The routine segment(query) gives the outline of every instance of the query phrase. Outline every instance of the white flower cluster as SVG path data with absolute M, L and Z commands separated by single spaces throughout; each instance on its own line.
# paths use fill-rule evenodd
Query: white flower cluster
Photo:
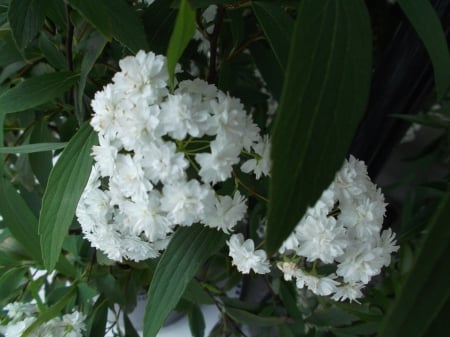
M 63 315 L 62 317 L 56 317 L 35 328 L 28 336 L 33 337 L 82 337 L 85 326 L 84 322 L 85 317 L 82 313 L 75 311 L 72 313 Z M 33 324 L 37 317 L 38 311 L 37 305 L 32 303 L 13 302 L 6 305 L 3 309 L 7 314 L 7 325 L 0 325 L 0 334 L 2 334 L 6 337 L 21 337 L 25 330 Z
M 238 99 L 231 97 L 201 79 L 181 81 L 171 93 L 168 88 L 168 75 L 165 56 L 140 51 L 137 55 L 124 58 L 119 63 L 121 70 L 113 77 L 113 81 L 96 94 L 91 104 L 95 113 L 90 123 L 98 135 L 100 144 L 92 149 L 95 163 L 88 183 L 79 202 L 76 214 L 85 236 L 93 246 L 103 251 L 112 260 L 130 259 L 137 261 L 156 257 L 166 246 L 176 226 L 188 226 L 199 223 L 228 232 L 243 218 L 246 212 L 246 200 L 237 190 L 233 196 L 219 194 L 214 190 L 215 185 L 232 177 L 234 169 L 242 164 L 242 171 L 255 174 L 258 178 L 269 173 L 269 139 L 260 135 L 260 130 Z M 243 163 L 241 153 L 250 154 L 251 158 Z
M 283 244 L 279 251 L 284 257 L 284 261 L 277 264 L 278 268 L 283 272 L 286 280 L 295 278 L 298 289 L 306 287 L 318 295 L 331 295 L 334 300 L 354 300 L 362 296 L 361 290 L 373 276 L 379 274 L 383 266 L 389 266 L 391 259 L 391 253 L 397 251 L 399 247 L 395 245 L 395 236 L 390 229 L 382 231 L 382 225 L 385 209 L 384 197 L 380 190 L 373 184 L 367 175 L 366 165 L 352 156 L 344 164 L 329 187 L 322 195 L 313 208 L 309 208 L 292 233 Z M 330 274 L 321 272 L 321 267 L 328 265 L 336 266 L 334 272 Z

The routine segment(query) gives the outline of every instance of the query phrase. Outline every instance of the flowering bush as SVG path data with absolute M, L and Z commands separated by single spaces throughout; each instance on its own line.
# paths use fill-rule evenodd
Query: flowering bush
M 0 21 L 4 29 L 0 35 L 0 136 L 3 159 L 0 173 L 0 334 L 5 337 L 48 336 L 156 336 L 171 312 L 179 311 L 187 315 L 186 335 L 199 336 L 414 336 L 441 335 L 434 320 L 442 316 L 447 296 L 419 305 L 428 284 L 414 275 L 430 280 L 433 273 L 439 274 L 432 285 L 443 288 L 446 278 L 435 265 L 423 260 L 440 261 L 447 251 L 449 194 L 437 193 L 442 200 L 426 199 L 428 213 L 412 214 L 408 196 L 401 196 L 403 218 L 397 219 L 392 214 L 396 201 L 373 172 L 385 162 L 379 159 L 383 128 L 375 138 L 367 128 L 377 92 L 369 92 L 383 72 L 384 59 L 378 56 L 394 43 L 375 36 L 385 19 L 393 27 L 404 25 L 394 14 L 401 9 L 424 41 L 435 70 L 436 91 L 441 113 L 400 118 L 446 130 L 447 89 L 450 83 L 450 57 L 436 13 L 426 0 L 418 0 L 415 8 L 406 1 L 367 4 L 359 0 L 311 0 L 279 2 L 182 0 L 178 2 L 119 0 L 45 2 L 45 6 L 29 0 L 13 0 L 0 2 Z M 137 323 L 133 318 L 143 293 L 147 296 L 142 319 Z M 439 162 L 447 137 L 436 142 L 434 165 Z M 418 319 L 410 323 L 406 315 L 432 314 L 430 320 Z M 421 222 L 423 214 L 431 219 L 427 227 L 403 224 Z M 218 317 L 205 321 L 204 313 L 214 307 Z

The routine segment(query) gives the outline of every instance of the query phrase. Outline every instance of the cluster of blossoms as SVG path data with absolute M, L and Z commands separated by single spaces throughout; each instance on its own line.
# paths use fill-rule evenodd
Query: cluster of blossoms
M 115 74 L 111 83 L 98 92 L 92 102 L 94 113 L 91 123 L 99 138 L 99 145 L 93 148 L 94 165 L 87 185 L 80 199 L 76 213 L 85 237 L 112 260 L 119 261 L 126 259 L 138 261 L 156 257 L 164 250 L 177 226 L 190 226 L 195 222 L 229 233 L 233 231 L 237 223 L 244 219 L 247 211 L 246 200 L 237 189 L 230 195 L 220 194 L 219 184 L 233 177 L 238 166 L 242 172 L 254 174 L 257 179 L 270 174 L 270 138 L 260 134 L 260 130 L 238 99 L 231 97 L 205 81 L 198 79 L 181 81 L 170 92 L 168 83 L 169 79 L 165 57 L 141 51 L 137 55 L 124 58 L 119 63 L 121 71 Z M 362 296 L 362 288 L 390 262 L 391 253 L 398 250 L 393 233 L 389 230 L 381 230 L 385 209 L 384 196 L 370 180 L 364 163 L 350 156 L 315 206 L 309 209 L 280 249 L 278 267 L 283 273 L 286 280 L 295 279 L 298 288 L 307 288 L 319 295 L 332 296 L 334 300 L 356 299 Z M 232 262 L 241 273 L 257 272 L 261 274 L 270 273 L 270 264 L 264 251 L 255 249 L 255 243 L 250 239 L 244 240 L 243 234 L 232 234 L 227 242 Z
M 367 175 L 366 165 L 352 156 L 344 164 L 329 187 L 324 191 L 314 207 L 309 208 L 292 233 L 280 248 L 279 252 L 283 257 L 283 261 L 277 264 L 278 268 L 282 271 L 286 280 L 295 279 L 298 288 L 306 287 L 318 295 L 332 296 L 334 300 L 354 300 L 362 296 L 361 290 L 373 276 L 379 274 L 383 266 L 389 266 L 391 259 L 391 253 L 397 251 L 399 247 L 395 245 L 395 236 L 390 229 L 382 230 L 382 225 L 385 209 L 384 197 L 380 190 L 373 184 Z M 330 268 L 323 267 L 332 267 L 333 273 L 329 273 Z
M 60 337 L 82 337 L 85 326 L 84 324 L 85 316 L 78 311 L 74 311 L 73 313 L 63 315 L 62 317 L 56 317 L 36 327 L 28 336 L 33 337 L 47 337 L 51 336 Z M 6 337 L 21 337 L 24 332 L 33 324 L 37 317 L 39 311 L 36 304 L 30 303 L 14 302 L 7 305 L 3 309 L 7 313 L 6 325 L 0 325 L 0 333 Z
M 93 246 L 101 250 L 111 259 L 117 261 L 128 259 L 137 261 L 157 257 L 166 246 L 176 226 L 190 226 L 196 222 L 229 233 L 245 215 L 247 210 L 245 198 L 236 190 L 233 195 L 221 195 L 216 190 L 217 184 L 231 178 L 235 168 L 239 167 L 244 173 L 253 173 L 258 178 L 269 173 L 269 137 L 260 135 L 259 129 L 238 99 L 231 97 L 201 79 L 181 81 L 171 93 L 168 84 L 169 79 L 165 57 L 141 51 L 136 55 L 124 58 L 119 63 L 121 71 L 115 74 L 113 81 L 96 94 L 91 104 L 95 113 L 90 123 L 98 135 L 100 144 L 93 148 L 94 166 L 88 183 L 80 199 L 76 214 L 85 236 Z

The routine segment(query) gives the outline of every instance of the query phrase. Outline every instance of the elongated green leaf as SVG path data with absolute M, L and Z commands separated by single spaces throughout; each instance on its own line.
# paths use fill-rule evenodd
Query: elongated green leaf
M 3 93 L 0 97 L 0 115 L 26 110 L 47 102 L 61 95 L 77 82 L 79 75 L 71 72 L 57 72 L 34 77 L 26 80 Z
M 31 153 L 40 152 L 51 151 L 63 148 L 68 144 L 66 143 L 38 143 L 34 144 L 30 144 L 12 147 L 0 147 L 0 153 L 4 154 L 11 153 L 18 153 L 16 154 L 25 153 Z
M 174 71 L 177 63 L 183 52 L 194 35 L 196 27 L 195 12 L 190 6 L 187 0 L 181 0 L 180 8 L 179 9 L 172 34 L 169 43 L 167 54 L 167 59 L 170 82 L 173 86 Z
M 63 53 L 50 39 L 45 33 L 39 35 L 39 48 L 51 66 L 52 65 L 55 69 L 60 69 L 64 70 L 68 69 L 67 61 Z
M 284 72 L 288 59 L 288 55 L 290 46 L 292 33 L 294 28 L 294 21 L 285 11 L 281 6 L 271 2 L 256 2 L 252 2 L 252 8 L 263 30 L 266 37 L 277 60 Z
M 48 184 L 44 194 L 42 207 L 39 222 L 39 230 L 43 261 L 46 268 L 52 270 L 57 262 L 65 236 L 73 219 L 76 207 L 82 192 L 87 182 L 91 170 L 92 160 L 90 154 L 92 146 L 96 143 L 97 137 L 88 123 L 85 123 L 71 140 L 61 155 L 50 174 Z
M 93 311 L 87 318 L 86 322 L 87 330 L 86 336 L 93 337 L 97 337 L 103 335 L 105 332 L 107 322 L 108 308 L 108 301 L 102 294 L 95 303 Z
M 441 100 L 447 92 L 450 86 L 450 58 L 449 49 L 446 40 L 445 34 L 436 12 L 428 0 L 399 0 L 398 3 L 424 44 L 431 59 L 434 70 L 434 74 L 437 92 L 437 99 Z
M 15 41 L 18 47 L 21 49 L 25 48 L 32 39 L 36 36 L 44 22 L 45 16 L 45 2 L 37 0 L 11 0 L 9 5 L 8 14 L 8 20 Z
M 75 100 L 76 108 L 76 113 L 78 121 L 81 124 L 85 117 L 85 114 L 83 102 L 84 91 L 86 86 L 87 79 L 90 72 L 95 64 L 96 61 L 101 54 L 107 42 L 104 37 L 96 32 L 94 32 L 90 37 L 88 42 L 86 46 L 86 50 L 82 62 L 81 67 L 81 71 L 79 85 L 77 86 L 76 101 Z
M 450 298 L 450 274 L 446 266 L 450 258 L 450 228 L 449 224 L 450 214 L 450 189 L 442 199 L 427 227 L 428 231 L 420 247 L 413 267 L 403 285 L 390 311 L 384 320 L 378 336 L 383 337 L 397 336 L 420 337 L 429 337 L 425 333 L 435 317 L 439 316 L 441 310 Z
M 289 58 L 280 106 L 274 126 L 272 142 L 272 176 L 269 193 L 270 197 L 266 246 L 269 253 L 274 253 L 300 220 L 307 207 L 313 205 L 323 191 L 331 182 L 335 173 L 343 163 L 355 130 L 366 106 L 370 83 L 371 65 L 371 37 L 370 22 L 366 7 L 362 0 L 350 1 L 304 0 L 300 3 L 291 45 Z
M 151 50 L 157 54 L 162 54 L 166 53 L 172 30 L 174 26 L 177 14 L 177 10 L 171 7 L 171 3 L 165 0 L 157 0 L 143 12 L 143 18 L 145 30 L 150 50 Z
M 94 1 L 76 0 L 66 0 L 72 6 L 88 21 L 109 41 L 112 37 L 128 48 L 131 52 L 135 53 L 139 50 L 148 48 L 142 21 L 136 11 L 124 1 L 120 0 L 98 0 Z
M 264 327 L 272 327 L 281 324 L 285 323 L 285 319 L 281 317 L 275 317 L 259 316 L 244 310 L 233 308 L 228 306 L 226 309 L 227 316 L 228 315 L 238 322 L 246 325 Z
M 194 277 L 200 267 L 206 260 L 210 256 L 223 246 L 224 242 L 224 234 L 216 230 L 204 227 L 200 225 L 194 225 L 191 227 L 182 227 L 177 230 L 158 264 L 148 293 L 148 302 L 145 310 L 144 337 L 154 337 L 164 322 L 168 314 L 174 309 L 192 278 Z
M 203 337 L 205 332 L 205 322 L 202 311 L 200 309 L 198 305 L 193 305 L 191 309 L 188 314 L 189 325 L 191 333 L 193 337 Z
M 144 31 L 144 27 L 141 19 L 137 13 L 126 1 L 118 0 L 105 0 L 108 7 L 107 15 L 111 18 L 112 26 L 112 33 L 114 38 L 128 48 L 132 53 L 136 53 L 140 50 L 148 50 L 148 45 Z
M 19 267 L 21 268 L 12 268 L 8 270 L 0 276 L 0 305 L 5 305 L 11 297 L 14 297 L 19 289 L 22 287 L 26 280 L 25 275 L 27 268 Z
M 36 259 L 39 263 L 41 260 L 41 254 L 38 233 L 38 222 L 35 216 L 24 200 L 18 193 L 16 189 L 12 186 L 10 182 L 0 178 L 0 213 L 3 217 L 5 223 L 16 240 L 20 243 L 31 258 Z
M 95 1 L 75 0 L 65 0 L 69 5 L 75 9 L 97 30 L 108 40 L 111 40 L 112 36 L 112 23 L 108 14 L 109 10 L 108 9 L 107 2 L 100 0 Z
M 44 191 L 47 184 L 49 175 L 53 166 L 53 152 L 46 152 L 39 152 L 33 153 L 29 155 L 29 161 L 34 175 L 38 180 Z M 48 127 L 48 121 L 44 119 L 39 122 L 34 127 L 31 134 L 30 138 L 30 142 L 33 143 L 43 142 L 54 143 L 55 139 Z

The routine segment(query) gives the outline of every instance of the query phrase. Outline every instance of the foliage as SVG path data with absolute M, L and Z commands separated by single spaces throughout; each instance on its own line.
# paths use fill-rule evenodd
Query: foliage
M 139 335 L 128 315 L 134 311 L 139 293 L 148 291 L 149 302 L 145 311 L 144 337 L 155 336 L 172 310 L 187 313 L 192 336 L 206 336 L 202 305 L 216 305 L 221 316 L 208 336 L 399 336 L 439 336 L 448 328 L 445 317 L 450 301 L 446 263 L 449 252 L 449 182 L 450 100 L 447 95 L 450 83 L 450 56 L 438 14 L 428 0 L 399 0 L 397 5 L 381 2 L 376 6 L 360 0 L 289 0 L 283 1 L 157 0 L 150 4 L 136 0 L 0 0 L 0 207 L 0 308 L 17 301 L 38 303 L 39 317 L 23 335 L 31 335 L 33 328 L 57 317 L 61 313 L 81 312 L 86 316 L 84 336 Z M 285 281 L 278 269 L 264 276 L 251 273 L 243 277 L 231 264 L 223 233 L 198 226 L 177 229 L 169 246 L 160 258 L 141 261 L 112 262 L 103 252 L 89 246 L 74 213 L 92 168 L 91 148 L 99 141 L 89 124 L 92 114 L 91 99 L 119 72 L 119 60 L 143 50 L 166 55 L 172 90 L 179 81 L 200 77 L 240 100 L 260 129 L 272 137 L 272 174 L 259 180 L 236 169 L 232 178 L 216 188 L 227 193 L 234 189 L 248 195 L 248 218 L 238 228 L 273 256 L 307 210 L 320 197 L 347 156 L 357 127 L 367 110 L 372 73 L 384 48 L 380 43 L 375 18 L 375 6 L 394 27 L 403 15 L 410 23 L 426 49 L 434 70 L 435 95 L 426 97 L 426 103 L 438 101 L 431 111 L 413 116 L 394 110 L 388 118 L 398 118 L 438 130 L 436 137 L 407 160 L 409 173 L 385 188 L 387 194 L 406 187 L 399 218 L 392 222 L 402 248 L 391 267 L 385 268 L 373 288 L 367 290 L 361 303 L 341 303 L 296 287 L 294 282 Z M 235 287 L 256 285 L 261 289 L 258 296 L 244 291 L 238 299 L 229 294 Z M 423 173 L 439 167 L 438 179 L 423 179 Z M 267 221 L 266 237 L 262 242 L 258 233 Z M 8 319 L 3 311 L 0 317 L 2 326 Z M 178 72 L 177 63 L 189 71 Z

